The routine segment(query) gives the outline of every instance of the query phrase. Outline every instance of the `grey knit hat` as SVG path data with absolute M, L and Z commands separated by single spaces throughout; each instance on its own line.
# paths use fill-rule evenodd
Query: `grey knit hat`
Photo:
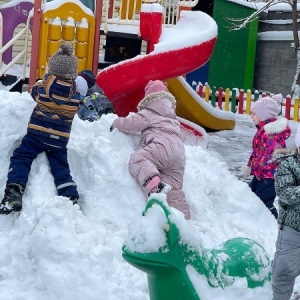
M 78 64 L 76 56 L 73 53 L 73 48 L 71 44 L 67 42 L 63 43 L 63 45 L 62 43 L 57 52 L 52 55 L 52 56 L 49 60 L 49 68 L 48 73 L 64 79 L 74 80 L 77 76 L 78 72 L 77 73 L 77 68 Z

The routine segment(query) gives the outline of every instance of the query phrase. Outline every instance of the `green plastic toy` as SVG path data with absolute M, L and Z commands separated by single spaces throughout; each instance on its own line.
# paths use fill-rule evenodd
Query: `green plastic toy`
M 252 240 L 240 237 L 231 239 L 214 249 L 202 249 L 200 245 L 197 249 L 181 241 L 178 227 L 171 220 L 171 212 L 167 204 L 162 201 L 155 199 L 150 199 L 147 204 L 143 215 L 147 215 L 147 210 L 154 205 L 159 205 L 165 213 L 167 221 L 165 228 L 165 233 L 167 237 L 167 244 L 159 249 L 157 252 L 146 253 L 129 251 L 125 243 L 122 248 L 124 259 L 135 267 L 147 273 L 150 300 L 201 300 L 187 272 L 187 267 L 191 267 L 197 273 L 204 276 L 211 287 L 224 287 L 232 285 L 236 278 L 246 278 L 249 289 L 263 286 L 270 281 L 270 261 L 268 255 L 262 246 Z

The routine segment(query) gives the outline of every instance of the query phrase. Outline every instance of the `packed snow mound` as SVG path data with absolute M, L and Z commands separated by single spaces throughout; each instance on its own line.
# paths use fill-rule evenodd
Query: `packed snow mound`
M 129 155 L 139 148 L 139 135 L 128 136 L 115 129 L 112 133 L 109 129 L 116 115 L 110 114 L 93 123 L 75 117 L 68 147 L 71 172 L 80 193 L 79 206 L 72 206 L 68 199 L 56 196 L 56 191 L 45 154 L 40 154 L 33 163 L 28 183 L 23 198 L 23 212 L 0 217 L 0 238 L 1 242 L 0 271 L 0 296 L 6 300 L 23 300 L 28 299 L 95 300 L 100 298 L 110 300 L 148 300 L 146 275 L 128 264 L 122 257 L 122 246 L 128 234 L 128 228 L 140 216 L 145 207 L 146 198 L 141 188 L 128 172 Z M 258 198 L 251 192 L 248 186 L 229 172 L 227 165 L 203 147 L 190 145 L 185 145 L 186 153 L 186 167 L 184 179 L 184 190 L 191 209 L 193 220 L 189 221 L 197 231 L 203 243 L 203 247 L 212 248 L 231 238 L 238 237 L 250 238 L 262 245 L 271 257 L 274 253 L 274 245 L 277 233 L 276 221 Z M 28 93 L 12 93 L 0 90 L 0 167 L 0 197 L 3 197 L 10 157 L 26 131 L 28 121 L 35 103 Z M 231 300 L 233 294 L 229 292 L 219 299 Z

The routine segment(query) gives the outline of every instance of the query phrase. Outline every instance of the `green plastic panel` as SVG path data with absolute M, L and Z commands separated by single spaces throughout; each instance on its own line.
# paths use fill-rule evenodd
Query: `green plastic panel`
M 253 88 L 253 83 L 255 60 L 258 25 L 258 19 L 256 19 L 249 24 L 244 28 L 237 30 L 233 30 L 237 23 L 236 20 L 241 20 L 251 15 L 255 10 L 251 8 L 243 6 L 237 3 L 224 0 L 215 0 L 213 17 L 218 26 L 218 38 L 214 52 L 210 61 L 208 80 L 209 85 L 212 86 L 227 88 L 237 88 L 246 90 Z

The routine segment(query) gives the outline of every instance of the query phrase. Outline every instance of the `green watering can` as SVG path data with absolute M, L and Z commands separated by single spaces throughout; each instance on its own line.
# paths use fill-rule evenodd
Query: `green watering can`
M 167 223 L 165 227 L 165 231 L 167 243 L 155 252 L 145 253 L 137 251 L 130 251 L 125 243 L 122 248 L 124 259 L 133 266 L 147 273 L 147 277 L 150 297 L 151 300 L 201 300 L 189 276 L 187 271 L 192 269 L 199 275 L 203 275 L 200 280 L 207 279 L 208 284 L 212 287 L 224 287 L 232 285 L 236 278 L 246 278 L 249 289 L 263 286 L 271 280 L 270 265 L 270 261 L 268 255 L 262 246 L 250 239 L 240 237 L 231 239 L 214 249 L 205 249 L 187 244 L 180 237 L 180 233 L 178 227 L 171 221 L 172 217 L 172 213 L 166 202 L 151 198 L 147 204 L 142 216 L 146 216 L 148 209 L 155 205 L 159 205 L 162 209 L 166 217 Z

